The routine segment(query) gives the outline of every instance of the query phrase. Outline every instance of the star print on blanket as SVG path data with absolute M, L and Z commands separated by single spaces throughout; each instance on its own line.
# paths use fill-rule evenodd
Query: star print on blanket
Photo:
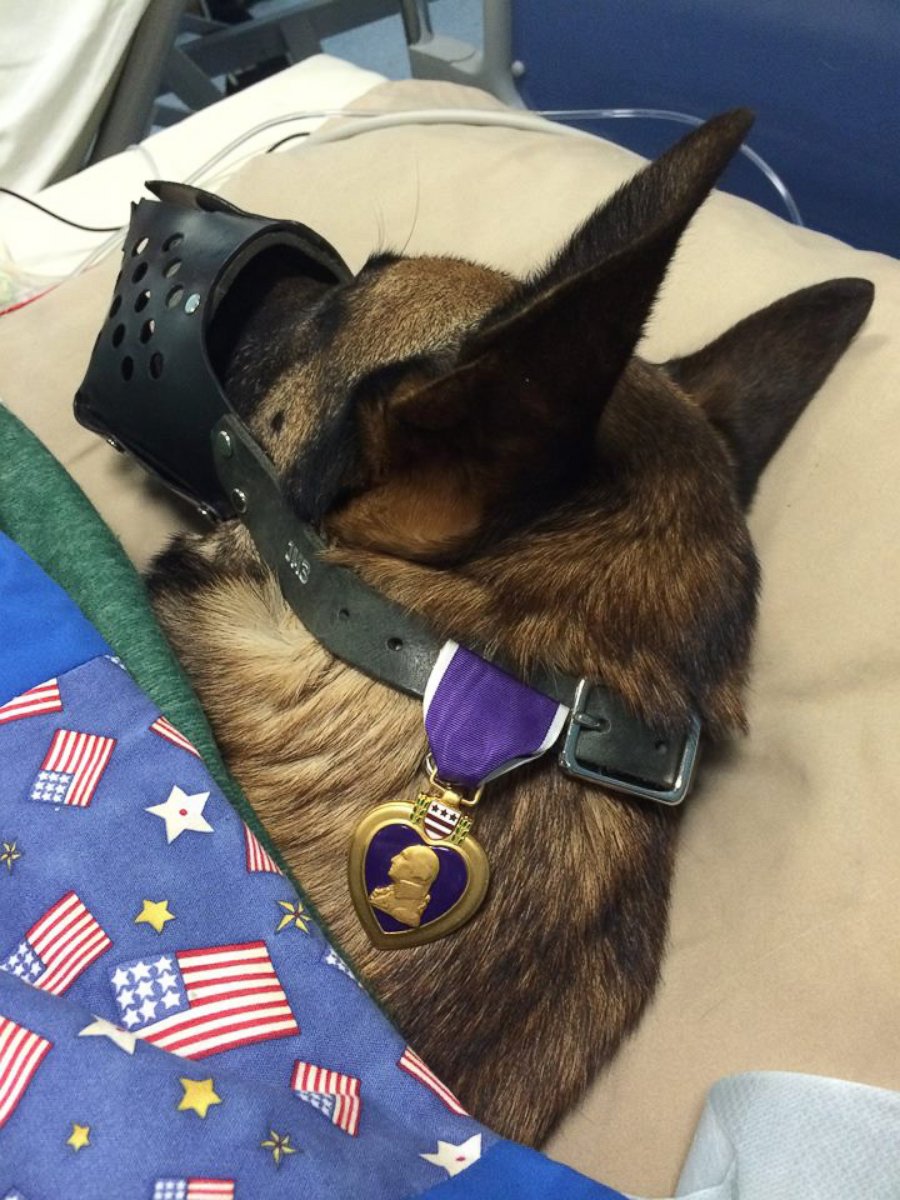
M 133 1197 L 137 1200 L 270 1200 L 290 1193 L 326 1200 L 407 1200 L 452 1186 L 446 1200 L 493 1195 L 492 1150 L 518 1151 L 466 1115 L 462 1104 L 391 1026 L 280 869 L 262 833 L 249 828 L 219 789 L 193 745 L 141 690 L 93 630 L 82 658 L 67 644 L 68 659 L 51 678 L 24 686 L 21 652 L 3 696 L 5 645 L 0 639 L 0 1093 L 0 1197 Z M 57 590 L 21 553 L 3 562 L 9 544 L 0 533 L 0 569 L 31 570 L 30 586 L 7 591 L 33 597 L 19 628 L 34 626 L 36 641 L 45 646 L 33 596 L 42 587 Z M 562 1169 L 534 1155 L 516 1176 L 516 1197 L 537 1197 L 544 1166 L 553 1169 L 553 1195 Z M 612 1195 L 581 1180 L 573 1197 Z M 49 607 L 58 623 L 63 606 L 58 595 Z
M 202 814 L 209 798 L 209 790 L 188 795 L 180 786 L 174 785 L 165 802 L 147 807 L 146 811 L 164 820 L 167 843 L 171 843 L 187 831 L 206 833 L 213 833 L 213 828 Z
M 16 1186 L 32 1199 L 21 1172 L 6 1173 L 5 1164 L 31 1163 L 48 1113 L 59 1113 L 58 1132 L 43 1156 L 61 1172 L 77 1159 L 90 1178 L 120 1180 L 108 1193 L 152 1197 L 266 1197 L 283 1177 L 318 1196 L 391 1198 L 416 1194 L 450 1174 L 422 1157 L 442 1142 L 459 1146 L 481 1129 L 433 1085 L 409 1073 L 406 1045 L 369 1000 L 340 954 L 329 944 L 261 841 L 235 813 L 171 721 L 165 723 L 121 666 L 100 655 L 32 692 L 30 715 L 0 724 L 0 754 L 9 766 L 9 784 L 0 795 L 0 838 L 27 847 L 13 874 L 4 869 L 0 940 L 0 1028 L 19 1045 L 0 1080 L 5 1125 L 0 1143 L 0 1192 Z M 143 1054 L 160 1054 L 175 1065 L 154 1106 L 141 1107 L 141 1128 L 159 1129 L 155 1153 L 115 1151 L 134 1115 Z M 88 803 L 33 803 L 34 778 L 52 767 L 77 779 L 59 782 Z M 68 1033 L 33 1009 L 37 989 L 80 1006 Z M 211 1102 L 183 1107 L 185 1070 L 202 1060 L 223 1065 L 199 1079 Z M 108 1100 L 114 1071 L 132 1070 L 120 1125 Z M 239 1128 L 238 1113 L 258 1112 L 255 1128 Z M 227 1126 L 233 1150 L 207 1136 Z M 39 1196 L 53 1195 L 58 1182 L 50 1171 Z M 164 908 L 166 920 L 134 919 Z

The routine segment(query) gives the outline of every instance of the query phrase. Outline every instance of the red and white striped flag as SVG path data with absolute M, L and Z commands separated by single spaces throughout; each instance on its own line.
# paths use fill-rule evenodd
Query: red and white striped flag
M 361 1107 L 359 1079 L 339 1072 L 296 1060 L 292 1073 L 290 1087 L 301 1100 L 310 1104 L 329 1118 L 333 1124 L 352 1136 L 357 1136 Z
M 157 1179 L 154 1184 L 153 1200 L 235 1200 L 235 1180 L 191 1177 L 193 1178 L 173 1178 Z
M 120 964 L 110 975 L 120 1013 L 120 1025 L 157 1046 L 179 1056 L 195 1060 L 239 1046 L 300 1033 L 264 941 L 180 951 L 174 954 L 154 955 Z
M 283 873 L 275 861 L 267 852 L 248 826 L 244 825 L 246 860 L 247 871 L 253 873 L 264 872 L 282 875 Z
M 47 1052 L 52 1048 L 52 1043 L 33 1032 L 0 1015 L 0 1129 L 15 1110 Z
M 57 679 L 53 678 L 14 698 L 0 707 L 0 725 L 21 719 L 61 711 L 63 708 Z
M 86 808 L 90 804 L 117 742 L 110 737 L 61 729 L 55 733 L 40 770 L 32 785 L 30 799 Z
M 427 1087 L 454 1113 L 461 1116 L 469 1115 L 455 1096 L 427 1066 L 423 1061 L 411 1048 L 407 1046 L 397 1065 Z
M 200 754 L 190 741 L 165 717 L 161 715 L 150 726 L 150 730 L 176 746 L 200 758 Z
M 39 989 L 54 995 L 62 995 L 87 968 L 113 944 L 111 940 L 74 891 L 70 891 L 35 922 L 15 949 L 0 962 L 0 969 L 12 974 Z

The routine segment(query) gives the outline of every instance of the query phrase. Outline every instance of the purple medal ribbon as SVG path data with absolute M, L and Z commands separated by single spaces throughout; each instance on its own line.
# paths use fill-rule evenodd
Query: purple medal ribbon
M 443 647 L 428 682 L 424 699 L 425 725 L 438 776 L 445 783 L 473 788 L 543 754 L 556 742 L 568 714 L 568 708 L 523 683 L 456 643 L 449 640 Z

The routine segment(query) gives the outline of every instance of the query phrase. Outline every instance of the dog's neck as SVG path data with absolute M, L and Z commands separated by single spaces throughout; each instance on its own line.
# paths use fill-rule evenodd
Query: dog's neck
M 628 707 L 649 724 L 661 728 L 684 728 L 692 711 L 698 712 L 715 734 L 743 726 L 741 695 L 752 625 L 744 608 L 755 563 L 749 543 L 735 547 L 727 510 L 734 505 L 726 476 L 717 481 L 703 442 L 716 437 L 700 414 L 655 369 L 635 359 L 604 416 L 597 471 L 554 515 L 477 551 L 462 564 L 421 563 L 336 542 L 327 552 L 330 560 L 350 568 L 375 590 L 422 617 L 437 634 L 500 657 L 524 675 L 542 667 L 600 680 L 624 698 Z M 265 571 L 246 533 L 225 531 L 222 538 L 251 570 Z M 649 578 L 634 565 L 648 560 L 673 564 L 670 576 Z M 722 557 L 735 558 L 731 589 L 722 586 Z M 718 482 L 720 505 L 708 502 Z M 658 436 L 641 437 L 642 430 L 652 425 Z M 628 520 L 622 522 L 623 496 L 628 500 Z M 697 557 L 696 543 L 704 545 L 704 556 Z

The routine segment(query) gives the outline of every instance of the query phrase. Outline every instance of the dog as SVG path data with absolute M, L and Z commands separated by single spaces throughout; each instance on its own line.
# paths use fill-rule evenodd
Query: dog
M 760 575 L 745 517 L 761 472 L 864 321 L 874 292 L 866 280 L 844 279 L 806 288 L 745 319 L 702 350 L 658 366 L 633 353 L 681 233 L 744 138 L 753 117 L 738 109 L 693 131 L 600 206 L 541 270 L 524 281 L 462 259 L 376 255 L 348 285 L 284 277 L 241 291 L 242 322 L 218 347 L 216 364 L 230 399 L 273 460 L 296 514 L 324 531 L 328 557 L 426 621 L 438 633 L 528 672 L 540 666 L 603 681 L 635 715 L 660 732 L 682 731 L 697 713 L 708 741 L 730 738 L 746 729 L 744 702 Z M 182 534 L 155 560 L 148 579 L 156 614 L 201 697 L 229 767 L 335 937 L 402 1032 L 476 1116 L 519 1142 L 540 1143 L 633 1028 L 654 992 L 664 949 L 678 810 L 615 794 L 563 774 L 549 755 L 490 784 L 479 810 L 478 836 L 494 864 L 489 899 L 465 929 L 432 944 L 388 952 L 371 947 L 352 910 L 346 881 L 351 832 L 374 804 L 416 797 L 427 747 L 419 703 L 332 657 L 296 619 L 239 521 L 205 535 Z

